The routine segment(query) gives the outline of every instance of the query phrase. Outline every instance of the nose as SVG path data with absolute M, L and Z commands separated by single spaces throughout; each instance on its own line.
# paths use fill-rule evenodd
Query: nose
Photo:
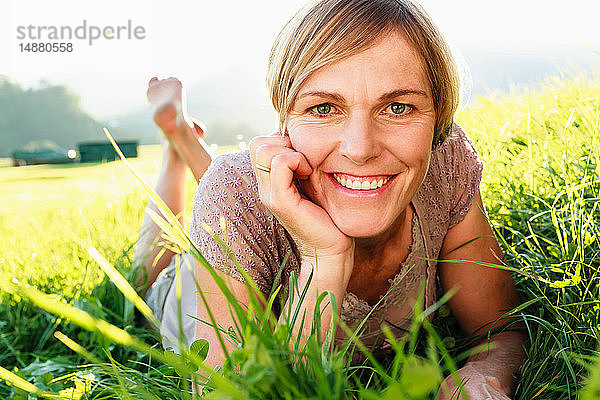
M 340 138 L 340 153 L 357 165 L 364 165 L 371 159 L 377 157 L 379 151 L 376 138 L 376 128 L 375 123 L 372 119 L 365 115 L 356 114 L 350 116 L 346 121 L 343 131 Z

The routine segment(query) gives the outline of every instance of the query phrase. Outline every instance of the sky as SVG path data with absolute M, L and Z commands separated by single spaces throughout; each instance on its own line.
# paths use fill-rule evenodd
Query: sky
M 5 11 L 0 16 L 0 74 L 26 87 L 36 87 L 41 80 L 56 84 L 67 84 L 80 96 L 82 107 L 93 116 L 101 119 L 145 105 L 145 89 L 150 76 L 177 76 L 188 86 L 206 80 L 233 66 L 243 66 L 248 72 L 248 78 L 262 85 L 267 55 L 274 38 L 285 22 L 305 1 L 295 0 L 253 0 L 206 1 L 172 0 L 167 1 L 115 0 L 90 1 L 70 0 L 1 0 Z M 593 49 L 600 52 L 600 28 L 596 17 L 600 14 L 600 0 L 507 0 L 499 1 L 467 0 L 421 0 L 422 4 L 431 15 L 461 57 L 467 60 L 473 55 L 496 56 L 581 53 L 593 58 Z M 86 39 L 62 40 L 73 43 L 73 52 L 44 53 L 21 51 L 21 46 L 36 42 L 36 26 L 68 26 L 75 30 L 85 22 L 88 29 L 94 26 L 116 36 L 117 26 L 138 27 L 141 38 L 127 38 L 127 30 L 121 30 L 121 39 L 98 39 L 89 44 L 90 31 L 86 30 Z M 19 34 L 30 25 L 34 26 L 34 39 L 20 38 Z M 43 42 L 62 42 L 45 38 Z

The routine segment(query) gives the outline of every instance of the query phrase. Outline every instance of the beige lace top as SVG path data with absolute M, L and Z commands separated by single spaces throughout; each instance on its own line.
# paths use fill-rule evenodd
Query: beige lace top
M 380 329 L 382 324 L 386 323 L 396 337 L 400 337 L 404 332 L 409 330 L 412 320 L 414 304 L 417 298 L 421 282 L 426 278 L 426 262 L 422 258 L 424 254 L 424 244 L 416 215 L 412 222 L 412 243 L 409 254 L 406 259 L 401 265 L 400 269 L 393 279 L 389 279 L 390 288 L 386 294 L 380 297 L 379 301 L 373 306 L 361 299 L 351 292 L 347 292 L 343 300 L 340 317 L 343 322 L 353 330 L 364 320 L 368 317 L 367 321 L 363 327 L 364 331 L 360 337 L 364 344 L 372 346 L 379 344 L 384 347 L 385 338 Z M 336 344 L 341 344 L 345 342 L 346 336 L 339 328 L 336 335 Z
M 214 160 L 200 182 L 195 196 L 190 236 L 209 263 L 239 280 L 244 280 L 234 263 L 202 226 L 205 222 L 212 231 L 222 237 L 241 265 L 256 282 L 259 287 L 267 296 L 273 286 L 279 269 L 284 265 L 280 282 L 286 289 L 291 272 L 299 270 L 299 258 L 295 244 L 289 234 L 277 220 L 262 204 L 259 198 L 257 184 L 248 151 L 221 155 Z M 413 248 L 402 266 L 397 280 L 411 267 L 410 271 L 375 310 L 371 315 L 363 339 L 378 336 L 380 323 L 387 320 L 398 327 L 398 332 L 407 327 L 406 321 L 412 317 L 412 307 L 421 279 L 426 281 L 425 308 L 435 303 L 436 263 L 447 230 L 463 219 L 479 189 L 482 165 L 471 142 L 461 129 L 455 124 L 452 135 L 441 145 L 432 151 L 428 172 L 412 203 L 416 213 L 413 222 Z M 341 317 L 348 325 L 353 326 L 367 315 L 372 307 L 348 292 L 343 300 Z M 222 232 L 222 218 L 226 232 Z M 288 254 L 287 262 L 283 265 Z

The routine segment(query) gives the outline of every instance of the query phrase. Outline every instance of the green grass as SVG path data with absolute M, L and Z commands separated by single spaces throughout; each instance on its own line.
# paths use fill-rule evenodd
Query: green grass
M 503 241 L 509 264 L 522 272 L 516 276 L 522 300 L 537 300 L 524 311 L 532 342 L 529 357 L 522 370 L 522 377 L 517 394 L 524 398 L 570 399 L 574 397 L 586 372 L 577 355 L 591 356 L 598 347 L 599 318 L 600 214 L 600 175 L 597 168 L 600 163 L 600 79 L 596 76 L 577 75 L 568 79 L 564 76 L 549 78 L 537 92 L 525 89 L 493 98 L 480 98 L 478 103 L 461 114 L 459 121 L 471 136 L 477 138 L 477 146 L 487 165 L 482 187 L 488 212 Z
M 522 300 L 530 304 L 518 312 L 523 316 L 532 343 L 515 397 L 521 399 L 574 399 L 588 375 L 600 377 L 600 361 L 588 371 L 589 363 L 597 357 L 599 327 L 600 177 L 597 167 L 600 163 L 600 76 L 573 75 L 550 78 L 537 90 L 519 89 L 478 99 L 458 116 L 458 121 L 475 142 L 485 165 L 482 190 L 488 213 L 499 235 L 510 266 L 516 268 L 515 277 Z M 32 305 L 33 300 L 44 306 L 52 301 L 28 289 L 58 294 L 60 299 L 94 317 L 106 320 L 156 348 L 156 337 L 137 320 L 132 306 L 91 257 L 86 247 L 92 246 L 129 279 L 132 249 L 138 231 L 147 195 L 121 163 L 84 165 L 0 168 L 0 276 L 6 288 L 17 293 L 0 295 L 0 365 L 36 384 L 38 388 L 55 392 L 79 387 L 90 398 L 155 398 L 184 398 L 190 367 L 202 364 L 192 355 L 185 359 L 157 360 L 146 347 L 122 346 L 125 336 L 110 339 L 95 327 L 89 332 L 66 320 L 70 311 L 50 313 Z M 266 398 L 268 393 L 275 393 L 272 398 L 328 397 L 393 398 L 432 398 L 431 386 L 411 388 L 410 381 L 439 382 L 439 374 L 452 367 L 441 359 L 447 346 L 454 357 L 469 345 L 444 305 L 435 321 L 436 335 L 426 323 L 414 325 L 415 349 L 400 342 L 396 358 L 387 366 L 371 362 L 372 369 L 349 367 L 340 352 L 323 353 L 313 340 L 304 350 L 291 348 L 282 325 L 273 336 L 268 323 L 257 325 L 238 308 L 243 326 L 238 335 L 241 349 L 228 360 L 213 397 L 218 398 L 229 390 L 232 397 Z M 159 148 L 145 148 L 132 165 L 151 182 L 157 174 Z M 85 356 L 71 351 L 53 335 L 58 329 L 93 354 Z M 27 398 L 25 392 L 0 383 L 0 398 Z M 589 384 L 582 398 L 600 398 L 599 388 Z M 17 290 L 7 282 L 14 278 L 30 288 Z M 188 205 L 195 186 L 190 176 L 187 186 Z M 268 315 L 256 311 L 253 317 L 267 322 Z M 85 380 L 84 372 L 94 372 L 95 380 Z M 412 376 L 422 372 L 427 379 Z M 75 373 L 68 379 L 54 380 Z
M 145 199 L 123 166 L 117 163 L 101 164 L 42 165 L 3 169 L 0 175 L 0 202 L 3 206 L 0 215 L 3 236 L 0 246 L 0 273 L 22 279 L 46 290 L 72 296 L 82 290 L 85 295 L 100 282 L 101 275 L 85 253 L 86 249 L 77 244 L 82 240 L 90 240 L 113 261 L 128 251 L 124 244 L 132 244 L 137 237 Z M 160 157 L 160 147 L 142 149 L 141 158 L 133 162 L 149 178 L 156 174 Z

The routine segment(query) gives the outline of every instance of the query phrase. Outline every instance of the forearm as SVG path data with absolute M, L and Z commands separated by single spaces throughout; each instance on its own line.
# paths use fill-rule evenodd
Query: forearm
M 289 304 L 289 297 L 282 311 L 280 321 L 284 323 L 295 314 L 295 310 L 299 309 L 298 316 L 293 326 L 294 336 L 301 335 L 301 342 L 305 341 L 310 335 L 318 296 L 327 291 L 331 292 L 335 297 L 337 304 L 337 316 L 339 316 L 341 306 L 349 281 L 354 260 L 353 251 L 349 253 L 330 257 L 306 258 L 302 260 L 298 281 L 298 287 L 299 293 L 294 293 L 292 305 Z M 325 300 L 320 306 L 321 314 L 321 339 L 325 339 L 334 315 L 329 299 Z M 304 299 L 300 305 L 300 297 L 308 284 L 308 289 Z
M 514 376 L 525 360 L 525 353 L 524 348 L 527 344 L 527 338 L 524 332 L 518 331 L 507 331 L 493 335 L 489 344 L 485 340 L 477 344 L 480 349 L 474 354 L 469 357 L 468 362 L 478 371 L 484 375 L 498 379 L 498 381 L 503 391 L 509 394 L 514 391 L 516 380 Z M 481 349 L 482 345 L 486 347 Z

